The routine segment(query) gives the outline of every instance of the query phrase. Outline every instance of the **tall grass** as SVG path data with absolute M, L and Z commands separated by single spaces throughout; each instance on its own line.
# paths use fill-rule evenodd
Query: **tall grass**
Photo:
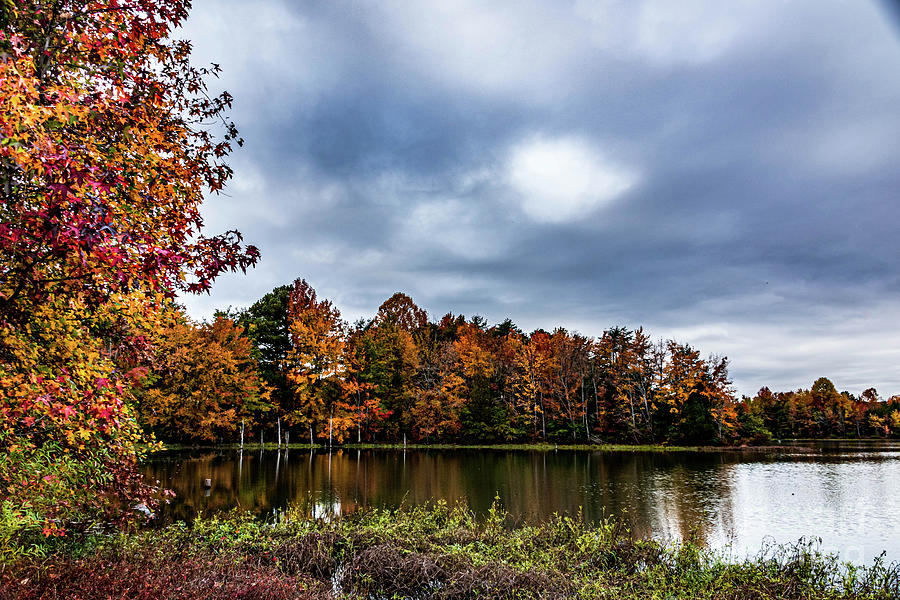
M 374 511 L 330 521 L 310 518 L 310 512 L 299 507 L 267 522 L 239 514 L 198 519 L 193 525 L 176 524 L 160 530 L 105 536 L 95 535 L 56 544 L 47 557 L 5 566 L 2 575 L 0 598 L 139 598 L 208 599 L 227 598 L 424 598 L 669 599 L 884 599 L 900 597 L 900 570 L 879 561 L 868 567 L 850 566 L 806 543 L 769 549 L 755 557 L 732 563 L 692 543 L 666 545 L 650 540 L 635 539 L 613 519 L 598 525 L 586 525 L 579 517 L 557 516 L 539 525 L 510 525 L 512 519 L 495 504 L 486 518 L 478 519 L 467 507 L 440 502 L 429 506 Z

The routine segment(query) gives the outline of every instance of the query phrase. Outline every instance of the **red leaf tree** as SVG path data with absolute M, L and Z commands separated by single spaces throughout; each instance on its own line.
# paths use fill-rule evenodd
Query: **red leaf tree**
M 131 408 L 130 384 L 121 367 L 123 357 L 150 357 L 160 297 L 171 297 L 180 291 L 203 292 L 221 272 L 248 269 L 260 256 L 254 246 L 244 246 L 237 230 L 211 236 L 205 234 L 199 208 L 206 194 L 220 191 L 233 172 L 223 160 L 241 140 L 225 113 L 233 101 L 227 93 L 211 95 L 206 82 L 219 68 L 200 69 L 190 64 L 190 42 L 172 40 L 169 35 L 185 20 L 191 2 L 183 0 L 27 0 L 0 3 L 0 338 L 0 468 L 0 495 L 11 500 L 4 506 L 22 520 L 30 510 L 47 520 L 90 508 L 109 510 L 116 498 L 146 502 L 148 490 L 133 477 L 138 435 Z M 46 465 L 38 478 L 34 464 Z M 96 488 L 101 493 L 75 493 Z

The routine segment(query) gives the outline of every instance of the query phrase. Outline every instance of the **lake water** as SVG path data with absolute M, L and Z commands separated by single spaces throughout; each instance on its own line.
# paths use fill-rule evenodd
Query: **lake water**
M 596 521 L 607 515 L 625 519 L 636 535 L 675 541 L 689 536 L 738 558 L 756 553 L 768 543 L 794 543 L 803 538 L 821 538 L 821 548 L 857 564 L 867 564 L 884 551 L 888 561 L 900 561 L 900 443 L 840 443 L 818 443 L 814 454 L 646 452 L 450 450 L 399 450 L 311 452 L 301 450 L 157 453 L 144 466 L 147 476 L 176 491 L 176 499 L 161 511 L 161 520 L 183 519 L 237 507 L 266 515 L 299 501 L 322 517 L 372 507 L 420 504 L 437 499 L 465 500 L 475 512 L 485 514 L 497 494 L 506 509 L 520 520 L 539 520 L 557 512 L 575 514 L 580 508 L 587 520 Z M 212 479 L 212 487 L 206 490 L 203 480 Z

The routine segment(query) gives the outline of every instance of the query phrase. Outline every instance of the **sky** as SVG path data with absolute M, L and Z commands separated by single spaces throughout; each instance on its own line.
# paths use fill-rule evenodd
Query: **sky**
M 436 320 L 449 311 L 498 323 L 508 317 L 526 331 L 559 327 L 597 337 L 610 326 L 644 327 L 654 338 L 669 338 L 729 359 L 736 391 L 751 395 L 764 385 L 776 390 L 807 388 L 821 375 L 854 394 L 874 385 L 882 396 L 900 394 L 900 33 L 898 14 L 886 0 L 643 0 L 456 0 L 402 1 L 195 0 L 191 17 L 176 37 L 193 40 L 195 64 L 219 63 L 224 71 L 211 89 L 227 89 L 236 98 L 232 115 L 246 143 L 229 159 L 235 174 L 225 195 L 209 197 L 202 208 L 209 234 L 237 227 L 262 253 L 260 264 L 246 275 L 221 276 L 210 295 L 182 298 L 192 316 L 206 319 L 217 308 L 248 306 L 273 288 L 303 277 L 350 321 L 371 315 L 396 290 L 407 293 Z

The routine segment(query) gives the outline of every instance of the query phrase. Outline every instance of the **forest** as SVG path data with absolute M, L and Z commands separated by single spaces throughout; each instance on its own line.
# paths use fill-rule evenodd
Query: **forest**
M 172 304 L 170 322 L 158 334 L 157 355 L 149 365 L 135 365 L 142 375 L 136 394 L 139 420 L 157 439 L 185 443 L 237 443 L 242 430 L 246 438 L 323 444 L 401 442 L 454 444 L 516 442 L 671 444 L 765 444 L 783 438 L 882 437 L 900 434 L 900 397 L 882 401 L 872 387 L 859 396 L 837 391 L 829 378 L 818 378 L 809 388 L 778 393 L 763 387 L 754 397 L 735 398 L 725 357 L 702 357 L 699 350 L 673 340 L 654 340 L 641 328 L 610 327 L 597 339 L 561 328 L 524 333 L 509 319 L 491 326 L 482 317 L 447 314 L 434 321 L 407 295 L 398 292 L 384 302 L 373 317 L 348 324 L 331 301 L 319 298 L 307 281 L 299 279 L 292 284 L 278 287 L 246 309 L 220 311 L 212 322 L 193 323 Z

